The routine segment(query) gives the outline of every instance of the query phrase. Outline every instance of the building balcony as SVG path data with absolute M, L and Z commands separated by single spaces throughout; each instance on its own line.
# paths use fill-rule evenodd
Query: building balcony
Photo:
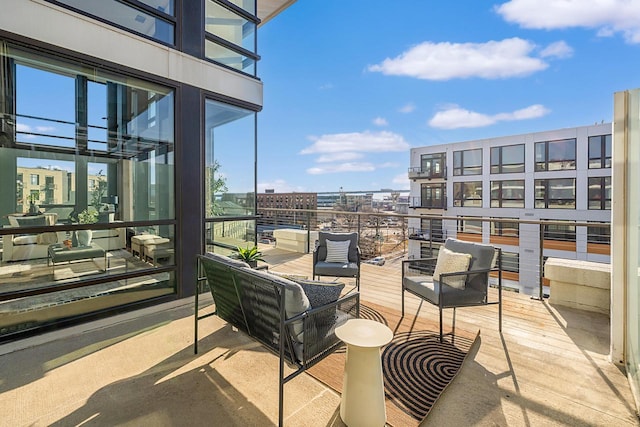
M 163 305 L 92 323 L 0 346 L 0 364 L 5 367 L 0 385 L 0 405 L 4 425 L 118 425 L 129 424 L 163 426 L 189 425 L 273 425 L 277 423 L 277 357 L 215 316 L 200 322 L 200 354 L 193 355 L 193 312 L 192 297 Z M 638 426 L 635 405 L 624 373 L 609 361 L 609 319 L 607 315 L 555 305 L 546 300 L 539 301 L 518 293 L 504 292 L 503 332 L 499 333 L 496 306 L 462 308 L 456 312 L 455 328 L 481 331 L 460 372 L 421 425 L 567 425 Z M 342 426 L 339 416 L 340 395 L 304 373 L 285 387 L 285 425 Z M 361 295 L 363 304 L 372 303 L 398 310 L 400 306 L 400 257 L 388 258 L 384 266 L 362 264 Z M 285 251 L 269 245 L 261 245 L 270 270 L 310 276 L 312 272 L 312 255 Z M 437 321 L 437 310 L 408 295 L 407 312 Z M 205 295 L 202 313 L 212 312 L 211 300 Z M 452 326 L 452 311 L 445 310 L 445 328 Z
M 418 209 L 438 209 L 447 210 L 447 197 L 446 196 L 437 199 L 431 198 L 409 197 L 409 208 Z
M 446 167 L 441 170 L 437 171 L 432 169 L 433 168 L 428 169 L 424 169 L 421 167 L 409 167 L 408 170 L 408 178 L 413 180 L 422 179 L 429 179 L 427 180 L 436 179 L 447 179 L 446 171 Z

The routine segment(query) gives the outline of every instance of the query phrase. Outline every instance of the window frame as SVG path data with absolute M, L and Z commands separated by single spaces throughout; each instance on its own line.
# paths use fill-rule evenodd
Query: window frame
M 588 177 L 588 210 L 611 210 L 612 178 L 611 176 L 602 176 L 598 177 Z M 599 187 L 599 191 L 600 197 L 592 197 L 592 186 L 596 186 Z M 592 201 L 600 206 L 592 207 Z M 591 183 L 596 181 L 600 181 L 593 184 Z
M 453 183 L 453 190 L 454 194 L 453 201 L 453 207 L 483 207 L 483 181 L 459 181 Z M 466 197 L 466 193 L 467 185 L 471 185 L 475 183 L 474 193 L 477 193 L 479 187 L 479 198 L 474 198 Z M 474 201 L 478 201 L 479 199 L 479 204 L 470 204 Z
M 453 165 L 454 163 L 453 172 L 453 176 L 463 176 L 482 175 L 483 161 L 483 148 L 474 148 L 472 149 L 453 151 Z M 478 165 L 465 166 L 465 153 L 477 152 L 475 151 L 480 151 L 480 161 Z
M 603 134 L 605 135 L 589 136 L 588 139 L 588 169 L 595 169 L 612 168 L 612 134 Z M 592 141 L 599 146 L 600 154 L 597 156 L 592 155 Z M 607 147 L 610 155 L 607 157 Z
M 437 209 L 442 209 L 446 208 L 446 183 L 422 183 L 420 186 L 420 207 L 424 208 Z M 440 190 L 441 198 L 439 199 L 432 197 L 428 198 L 432 203 L 427 205 L 425 199 L 425 190 L 431 189 L 431 194 L 433 194 L 433 190 Z M 439 203 L 433 203 L 435 200 L 436 202 L 439 200 Z
M 518 173 L 522 173 L 525 172 L 525 167 L 526 155 L 525 144 L 515 144 L 511 145 L 492 147 L 490 149 L 490 173 L 493 174 Z M 522 161 L 518 163 L 503 163 L 503 152 L 505 148 L 514 148 L 517 147 L 522 147 Z M 518 166 L 518 170 L 509 171 L 505 171 L 505 166 Z M 496 158 L 494 158 L 494 154 Z
M 534 182 L 534 209 L 576 209 L 576 178 L 553 178 L 551 179 L 536 179 Z M 558 181 L 566 181 L 569 180 L 573 182 L 573 198 L 563 198 L 551 199 L 549 193 L 550 193 L 550 183 Z M 544 197 L 539 197 L 538 192 L 539 188 L 543 188 L 544 193 Z M 568 207 L 561 207 L 566 203 L 559 203 L 562 201 L 570 201 L 567 204 Z M 557 204 L 550 204 L 551 200 L 557 201 Z M 539 205 L 541 201 L 544 205 Z M 544 185 L 540 185 L 540 183 L 544 183 Z
M 501 208 L 505 207 L 510 208 L 525 208 L 525 190 L 526 182 L 523 178 L 523 180 L 500 180 L 490 181 L 490 208 Z M 503 197 L 503 189 L 504 183 L 509 183 L 509 182 L 513 183 L 518 182 L 522 182 L 522 198 L 507 198 Z M 515 206 L 503 206 L 503 201 L 508 201 L 512 202 L 521 201 L 521 205 Z M 498 193 L 498 197 L 494 199 L 494 185 L 499 185 Z M 494 206 L 494 201 L 498 201 L 497 206 Z
M 571 170 L 576 170 L 577 148 L 577 138 L 567 138 L 558 140 L 535 142 L 534 146 L 535 160 L 535 172 Z M 550 148 L 555 144 L 568 143 L 573 142 L 573 149 L 572 158 L 558 159 L 550 159 Z M 539 160 L 539 147 L 542 147 L 543 155 L 544 159 Z M 561 168 L 551 168 L 550 165 L 555 165 L 560 164 Z M 567 162 L 567 167 L 562 165 Z

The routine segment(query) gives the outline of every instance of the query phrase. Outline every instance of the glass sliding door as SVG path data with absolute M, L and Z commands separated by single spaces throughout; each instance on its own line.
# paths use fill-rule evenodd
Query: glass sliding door
M 174 89 L 136 78 L 120 75 L 84 64 L 49 57 L 0 41 L 0 224 L 0 338 L 147 299 L 176 295 L 175 234 Z M 143 245 L 133 245 L 139 235 L 149 236 Z

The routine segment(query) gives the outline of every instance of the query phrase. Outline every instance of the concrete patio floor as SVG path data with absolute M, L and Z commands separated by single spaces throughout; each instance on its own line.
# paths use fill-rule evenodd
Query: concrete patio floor
M 277 421 L 277 357 L 215 317 L 200 322 L 200 354 L 193 355 L 193 300 L 189 298 L 2 345 L 0 351 L 0 426 L 72 426 L 83 425 L 106 426 L 120 425 L 169 426 L 210 425 L 221 426 L 274 425 Z M 503 334 L 498 333 L 496 306 L 457 310 L 456 327 L 468 330 L 481 329 L 480 336 L 458 376 L 444 393 L 421 426 L 459 425 L 526 426 L 548 425 L 587 426 L 640 426 L 629 386 L 624 373 L 607 360 L 609 342 L 608 317 L 552 305 L 508 292 L 505 296 Z M 291 426 L 343 426 L 338 416 L 340 396 L 306 374 L 285 385 L 285 424 Z M 397 263 L 389 262 L 384 266 L 362 265 L 362 299 L 398 309 L 400 302 L 400 271 Z M 310 255 L 295 254 L 268 248 L 265 256 L 272 270 L 311 275 Z M 419 300 L 409 297 L 407 307 L 412 314 L 418 311 Z M 437 316 L 432 306 L 421 306 L 420 316 Z M 451 325 L 451 314 L 447 313 L 444 325 Z

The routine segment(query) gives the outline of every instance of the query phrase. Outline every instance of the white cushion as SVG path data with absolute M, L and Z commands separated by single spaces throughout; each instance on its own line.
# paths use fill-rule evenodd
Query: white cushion
M 349 240 L 343 241 L 336 241 L 326 240 L 327 250 L 327 254 L 325 262 L 332 263 L 340 263 L 344 264 L 349 262 L 348 257 L 350 242 Z
M 37 235 L 24 235 L 22 236 L 18 236 L 13 239 L 13 244 L 17 246 L 20 245 L 28 245 L 37 244 Z
M 433 280 L 440 281 L 440 275 L 445 273 L 464 272 L 468 271 L 469 264 L 472 257 L 468 254 L 454 252 L 444 247 L 442 247 L 439 252 L 435 269 L 433 276 Z M 464 289 L 467 276 L 460 275 L 460 276 L 445 277 L 445 284 L 456 289 Z

